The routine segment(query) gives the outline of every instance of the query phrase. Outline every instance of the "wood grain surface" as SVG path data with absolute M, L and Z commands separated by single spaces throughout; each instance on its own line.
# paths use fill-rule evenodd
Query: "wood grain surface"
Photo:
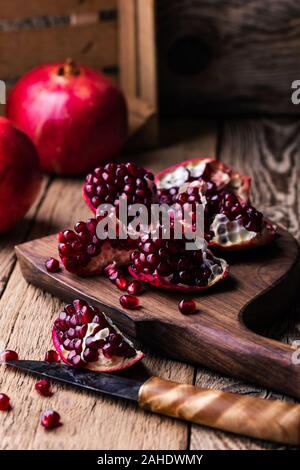
M 226 0 L 157 0 L 158 28 L 158 54 L 162 111 L 172 115 L 180 113 L 193 113 L 197 115 L 217 112 L 221 114 L 249 112 L 287 113 L 299 113 L 299 107 L 291 103 L 291 83 L 300 76 L 298 56 L 300 41 L 300 3 L 294 0 Z
M 192 426 L 146 413 L 123 401 L 89 395 L 61 386 L 53 386 L 55 393 L 51 399 L 41 399 L 34 390 L 34 379 L 0 367 L 0 389 L 11 396 L 13 409 L 9 414 L 0 413 L 0 446 L 4 449 L 171 449 L 279 449 L 283 447 L 208 429 L 201 426 Z M 39 202 L 27 217 L 25 222 L 0 239 L 0 349 L 7 347 L 18 350 L 22 358 L 43 358 L 45 352 L 51 345 L 49 330 L 51 323 L 62 305 L 57 299 L 27 284 L 23 279 L 14 256 L 14 245 L 22 241 L 45 236 L 69 225 L 89 214 L 80 196 L 81 181 L 69 179 L 46 181 Z M 265 160 L 277 162 L 272 173 L 277 189 L 282 189 L 281 200 L 276 200 L 274 188 L 269 210 L 276 202 L 279 213 L 285 214 L 287 208 L 292 216 L 285 217 L 284 222 L 298 236 L 298 227 L 292 226 L 291 221 L 297 218 L 299 174 L 297 159 L 298 125 L 294 123 L 286 126 L 272 121 L 229 122 L 224 126 L 217 142 L 217 130 L 215 124 L 209 125 L 198 122 L 181 121 L 170 124 L 163 128 L 163 146 L 158 150 L 145 153 L 135 158 L 156 170 L 161 169 L 175 162 L 201 155 L 214 155 L 218 146 L 220 156 L 227 160 L 260 175 L 266 180 L 270 167 Z M 148 353 L 146 360 L 150 370 L 157 375 L 184 383 L 196 383 L 201 386 L 257 396 L 284 399 L 281 395 L 272 394 L 266 389 L 257 388 L 212 372 L 207 369 L 198 369 Z M 52 433 L 45 433 L 38 423 L 39 413 L 50 406 L 62 414 L 63 426 Z M 270 187 L 255 189 L 255 198 L 263 205 L 267 199 Z M 268 142 L 268 155 L 261 163 L 257 153 L 266 138 Z M 40 329 L 41 322 L 45 322 L 45 328 Z M 248 165 L 249 158 L 256 162 Z M 286 208 L 279 211 L 280 204 Z M 288 337 L 294 329 L 290 327 Z M 80 426 L 85 423 L 84 431 Z M 267 138 L 272 128 L 271 137 Z M 241 151 L 240 159 L 237 153 Z

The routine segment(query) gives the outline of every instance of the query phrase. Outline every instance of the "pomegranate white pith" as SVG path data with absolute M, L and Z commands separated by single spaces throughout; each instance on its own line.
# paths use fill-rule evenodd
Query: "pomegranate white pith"
M 215 216 L 210 228 L 213 235 L 210 240 L 210 246 L 215 246 L 222 249 L 227 250 L 241 249 L 266 245 L 272 241 L 275 235 L 276 230 L 274 226 L 267 221 L 263 221 L 263 226 L 261 232 L 250 231 L 245 228 L 239 220 L 230 221 L 224 214 L 219 214 Z

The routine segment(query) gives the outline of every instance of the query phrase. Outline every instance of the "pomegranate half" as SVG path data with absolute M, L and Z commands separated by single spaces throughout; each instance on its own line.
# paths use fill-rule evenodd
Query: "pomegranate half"
M 144 356 L 143 352 L 135 350 L 133 345 L 120 331 L 105 314 L 101 312 L 95 307 L 91 306 L 86 302 L 82 300 L 74 300 L 72 304 L 66 305 L 64 309 L 55 321 L 52 333 L 53 343 L 63 362 L 73 366 L 100 372 L 111 372 L 126 369 L 141 360 Z
M 125 100 L 121 91 L 106 77 L 97 70 L 81 65 L 76 65 L 72 60 L 68 60 L 64 63 L 59 63 L 43 65 L 34 69 L 23 76 L 12 90 L 7 103 L 7 116 L 15 122 L 32 140 L 36 145 L 43 170 L 59 174 L 78 174 L 87 172 L 98 165 L 118 155 L 127 138 L 127 109 Z
M 41 177 L 37 153 L 32 142 L 25 134 L 15 127 L 13 123 L 4 117 L 0 117 L 0 233 L 4 232 L 8 230 L 24 217 L 38 196 L 41 186 Z

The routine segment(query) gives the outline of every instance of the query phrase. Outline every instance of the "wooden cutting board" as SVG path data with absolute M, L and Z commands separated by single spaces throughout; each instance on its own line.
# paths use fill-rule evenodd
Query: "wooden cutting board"
M 149 287 L 140 298 L 141 306 L 138 310 L 124 310 L 119 303 L 120 291 L 107 279 L 102 276 L 91 278 L 79 278 L 68 273 L 64 270 L 56 274 L 49 274 L 44 265 L 45 259 L 50 256 L 57 256 L 57 241 L 55 235 L 31 241 L 16 247 L 16 252 L 24 276 L 28 281 L 66 301 L 83 298 L 96 305 L 109 315 L 128 334 L 147 344 L 154 350 L 173 359 L 206 366 L 221 372 L 300 398 L 300 366 L 295 363 L 295 350 L 290 346 L 266 337 L 277 325 L 282 325 L 299 289 L 299 250 L 297 242 L 287 231 L 280 229 L 277 238 L 271 246 L 243 253 L 237 253 L 225 256 L 230 264 L 230 276 L 224 281 L 201 295 L 193 296 L 197 301 L 199 312 L 190 316 L 185 316 L 180 313 L 177 306 L 182 294 L 170 293 Z

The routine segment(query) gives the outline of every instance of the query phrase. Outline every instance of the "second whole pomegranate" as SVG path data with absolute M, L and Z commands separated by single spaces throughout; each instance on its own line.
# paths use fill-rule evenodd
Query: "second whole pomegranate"
M 58 63 L 39 66 L 26 74 L 19 80 L 9 96 L 7 107 L 7 116 L 27 134 L 36 145 L 39 155 L 41 166 L 44 171 L 59 174 L 79 174 L 90 170 L 100 164 L 118 155 L 127 138 L 127 108 L 123 94 L 111 81 L 97 70 L 81 65 L 76 65 L 72 60 L 68 60 L 64 63 Z

